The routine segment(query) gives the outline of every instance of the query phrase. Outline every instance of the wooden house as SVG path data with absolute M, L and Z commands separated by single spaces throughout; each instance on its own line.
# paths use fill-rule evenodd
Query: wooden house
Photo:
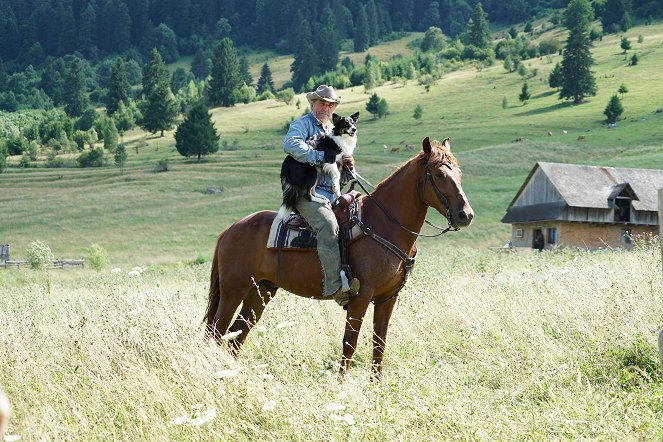
M 549 248 L 557 245 L 582 247 L 593 249 L 603 247 L 632 247 L 632 238 L 638 235 L 658 234 L 659 221 L 657 203 L 658 188 L 663 188 L 663 170 L 607 167 L 538 162 L 532 170 L 508 207 L 507 212 L 501 221 L 512 225 L 511 246 L 517 248 Z

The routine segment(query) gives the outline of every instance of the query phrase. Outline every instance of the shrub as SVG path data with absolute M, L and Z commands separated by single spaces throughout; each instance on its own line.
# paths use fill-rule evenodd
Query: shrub
M 86 260 L 91 268 L 98 271 L 101 270 L 108 265 L 109 260 L 107 251 L 101 246 L 97 244 L 92 244 L 86 249 L 87 255 Z
M 52 264 L 54 257 L 53 253 L 48 245 L 40 241 L 33 241 L 28 248 L 26 252 L 29 263 L 32 269 L 43 269 Z
M 294 99 L 295 94 L 294 90 L 291 88 L 287 88 L 276 93 L 276 99 L 283 102 L 287 105 L 291 104 L 293 97 Z
M 104 157 L 104 153 L 102 148 L 94 148 L 83 152 L 77 159 L 78 165 L 83 168 L 90 167 L 100 167 L 104 166 L 105 161 Z
M 165 158 L 158 161 L 153 170 L 156 173 L 163 172 L 167 172 L 169 169 L 169 162 L 168 158 Z

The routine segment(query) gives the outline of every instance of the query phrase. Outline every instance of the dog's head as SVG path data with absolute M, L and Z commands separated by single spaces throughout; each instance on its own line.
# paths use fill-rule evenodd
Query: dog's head
M 332 115 L 332 119 L 334 126 L 333 132 L 333 136 L 341 136 L 346 135 L 352 137 L 356 135 L 357 130 L 356 123 L 359 116 L 359 112 L 357 112 L 348 117 L 342 117 L 335 113 Z

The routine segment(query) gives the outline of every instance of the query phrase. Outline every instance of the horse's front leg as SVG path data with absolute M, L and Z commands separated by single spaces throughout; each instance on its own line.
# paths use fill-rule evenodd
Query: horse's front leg
M 368 294 L 362 286 L 358 295 L 350 299 L 348 305 L 345 329 L 343 340 L 343 355 L 341 363 L 341 374 L 345 374 L 350 368 L 352 357 L 357 345 L 358 337 L 362 323 L 372 296 L 372 291 Z
M 381 377 L 383 366 L 383 360 L 386 343 L 386 338 L 389 322 L 395 305 L 397 301 L 397 297 L 395 296 L 385 302 L 376 304 L 374 308 L 374 314 L 373 325 L 374 329 L 373 336 L 373 359 L 372 366 L 374 378 L 379 380 Z

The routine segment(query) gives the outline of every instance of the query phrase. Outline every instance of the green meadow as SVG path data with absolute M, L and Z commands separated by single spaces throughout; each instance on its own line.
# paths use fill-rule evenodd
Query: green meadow
M 240 358 L 232 359 L 224 348 L 204 339 L 202 323 L 209 284 L 209 261 L 219 232 L 249 212 L 279 208 L 283 126 L 306 110 L 306 98 L 301 94 L 289 105 L 273 100 L 210 110 L 225 147 L 199 163 L 181 157 L 175 150 L 172 130 L 161 138 L 138 130 L 123 134 L 129 156 L 126 168 L 60 169 L 8 167 L 0 176 L 0 243 L 10 243 L 13 259 L 25 258 L 28 245 L 37 239 L 49 245 L 57 258 L 81 258 L 92 243 L 109 251 L 110 266 L 124 270 L 0 270 L 0 384 L 13 404 L 8 440 L 105 440 L 351 441 L 420 440 L 660 440 L 663 391 L 655 338 L 663 323 L 660 244 L 637 241 L 634 251 L 557 249 L 543 253 L 511 253 L 489 249 L 509 241 L 511 228 L 499 220 L 537 160 L 610 166 L 659 168 L 663 166 L 663 90 L 663 24 L 634 27 L 627 34 L 634 47 L 626 56 L 619 47 L 620 35 L 606 35 L 593 49 L 598 94 L 577 107 L 560 101 L 546 80 L 560 55 L 527 61 L 531 98 L 525 105 L 517 100 L 524 79 L 496 64 L 488 69 L 469 66 L 446 74 L 427 91 L 415 82 L 384 84 L 368 92 L 360 87 L 339 91 L 343 101 L 338 113 L 360 112 L 357 171 L 375 185 L 417 152 L 404 147 L 406 143 L 420 148 L 422 138 L 450 139 L 463 171 L 463 187 L 476 213 L 471 227 L 433 239 L 422 239 L 417 266 L 403 292 L 390 324 L 383 382 L 370 381 L 372 308 L 366 316 L 349 376 L 337 377 L 345 313 L 332 302 L 317 303 L 282 292 L 270 303 L 259 326 L 249 335 Z M 622 83 L 629 88 L 623 99 L 625 111 L 616 128 L 606 128 L 603 109 Z M 271 54 L 255 54 L 252 59 L 256 72 L 268 58 L 276 80 L 286 78 L 291 60 Z M 364 109 L 371 92 L 388 100 L 390 114 L 384 119 L 373 119 Z M 384 59 L 406 49 L 414 35 L 370 50 Z M 135 265 L 146 270 L 133 278 L 126 272 Z M 639 65 L 627 66 L 633 51 L 639 53 Z M 156 164 L 168 160 L 168 171 L 155 172 Z M 417 103 L 424 109 L 418 122 L 412 114 Z M 445 223 L 440 214 L 430 213 L 432 222 Z M 358 64 L 366 54 L 351 54 Z
M 367 93 L 362 86 L 339 91 L 343 101 L 339 113 L 360 112 L 359 141 L 356 153 L 359 174 L 376 184 L 415 153 L 404 148 L 407 143 L 419 148 L 424 137 L 438 138 L 450 137 L 464 172 L 464 187 L 477 215 L 470 229 L 447 235 L 442 241 L 451 245 L 483 247 L 503 245 L 510 237 L 510 228 L 499 222 L 509 203 L 537 160 L 628 167 L 654 167 L 663 164 L 663 138 L 660 131 L 663 115 L 655 111 L 663 106 L 663 82 L 659 81 L 663 65 L 663 24 L 635 27 L 627 33 L 634 47 L 626 56 L 619 47 L 620 35 L 608 35 L 596 43 L 593 51 L 598 94 L 577 107 L 559 100 L 556 92 L 547 86 L 548 73 L 562 57 L 558 55 L 525 61 L 529 71 L 537 74 L 527 80 L 533 97 L 524 105 L 517 98 L 524 80 L 516 73 L 507 73 L 499 63 L 489 68 L 468 67 L 447 73 L 427 91 L 415 82 L 384 84 Z M 183 158 L 174 149 L 173 130 L 161 138 L 138 130 L 123 135 L 130 156 L 124 173 L 111 166 L 99 169 L 8 169 L 0 175 L 0 241 L 11 244 L 14 257 L 20 257 L 33 239 L 48 243 L 57 257 L 80 258 L 91 243 L 98 243 L 109 251 L 111 263 L 126 266 L 178 262 L 211 253 L 217 234 L 235 220 L 255 210 L 278 208 L 280 196 L 278 172 L 283 155 L 281 147 L 285 124 L 305 111 L 307 103 L 303 94 L 296 96 L 290 105 L 271 100 L 210 110 L 226 148 L 199 163 Z M 630 90 L 623 97 L 625 111 L 616 128 L 607 129 L 602 110 L 622 83 Z M 370 93 L 376 93 L 388 101 L 390 114 L 384 119 L 375 119 L 364 110 Z M 385 60 L 397 51 L 408 52 L 407 43 L 421 35 L 414 35 L 370 50 Z M 273 66 L 275 78 L 289 70 L 288 61 Z M 168 159 L 168 172 L 154 173 L 157 162 Z M 637 52 L 641 61 L 635 66 L 628 66 L 629 53 Z M 423 107 L 423 117 L 417 121 L 412 115 L 416 105 Z M 563 41 L 565 34 L 552 30 L 539 38 L 552 36 Z M 256 70 L 268 55 L 256 56 Z M 220 194 L 205 194 L 208 188 L 220 189 Z M 434 221 L 443 222 L 436 213 L 431 215 Z

